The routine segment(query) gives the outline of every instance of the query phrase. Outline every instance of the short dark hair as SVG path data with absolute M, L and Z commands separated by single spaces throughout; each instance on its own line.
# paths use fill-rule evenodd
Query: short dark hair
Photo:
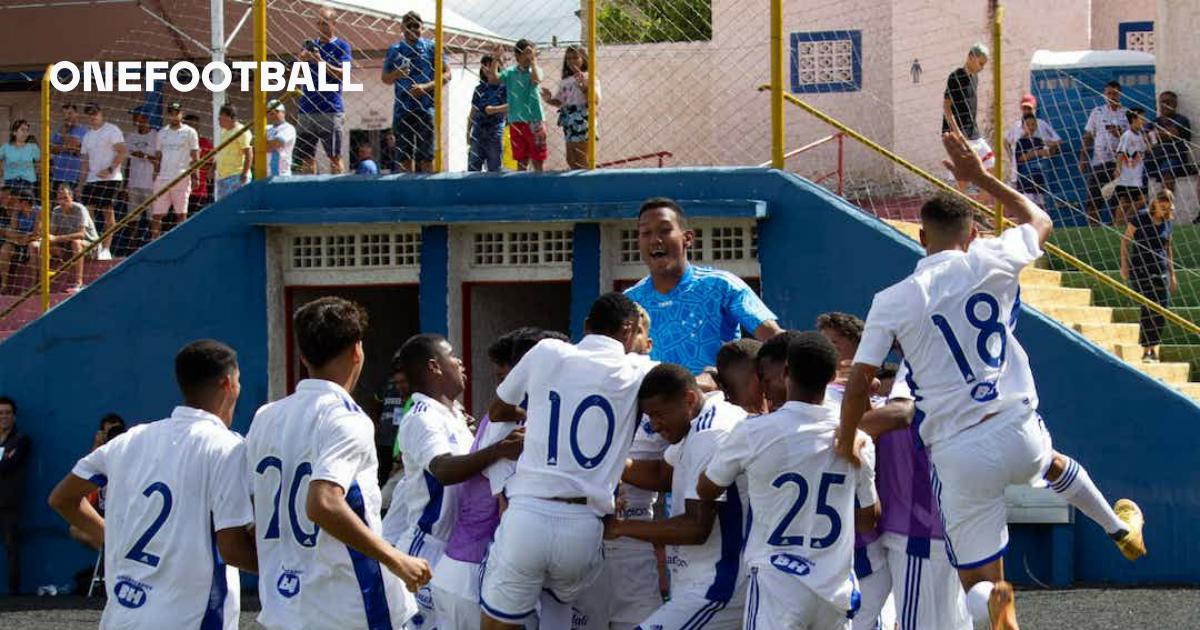
M 1131 123 L 1139 117 L 1145 117 L 1145 109 L 1139 106 L 1132 107 L 1126 111 L 1127 122 Z
M 1172 90 L 1165 90 L 1159 93 L 1159 97 L 1168 96 L 1178 99 L 1178 96 L 1176 92 Z
M 756 339 L 747 337 L 731 341 L 722 345 L 716 355 L 715 364 L 718 374 L 733 364 L 740 362 L 754 362 L 763 344 Z
M 77 105 L 73 102 L 67 102 L 62 104 L 60 110 L 67 110 L 78 111 Z
M 855 315 L 841 312 L 827 312 L 819 316 L 816 321 L 816 331 L 822 331 L 828 329 L 833 330 L 857 344 L 861 341 L 865 323 Z
M 480 66 L 479 75 L 480 81 L 486 80 L 484 74 L 484 68 L 490 64 L 498 60 L 495 56 L 488 54 L 484 54 L 480 60 Z
M 661 397 L 674 400 L 682 396 L 690 389 L 698 389 L 698 385 L 694 376 L 689 370 L 680 365 L 671 363 L 661 363 L 650 370 L 643 379 L 638 392 L 638 400 L 646 400 Z
M 309 302 L 296 311 L 293 323 L 300 354 L 311 367 L 320 368 L 348 349 L 364 339 L 368 326 L 368 315 L 364 308 L 355 302 L 338 297 L 326 296 Z
M 945 193 L 939 193 L 928 200 L 922 205 L 920 214 L 923 227 L 933 229 L 943 233 L 966 232 L 971 226 L 973 219 L 973 208 L 964 200 L 956 196 Z
M 790 381 L 808 393 L 822 391 L 834 378 L 838 364 L 838 354 L 836 348 L 819 332 L 807 331 L 798 334 L 788 345 L 788 373 Z
M 1117 80 L 1110 80 L 1105 84 L 1105 88 L 1114 88 L 1119 90 L 1123 89 L 1121 85 Z
M 788 347 L 791 341 L 799 335 L 799 331 L 789 330 L 785 330 L 763 343 L 758 352 L 756 358 L 759 362 L 766 360 L 781 362 L 786 362 L 788 357 Z
M 684 209 L 675 200 L 665 197 L 653 197 L 643 202 L 639 208 L 637 216 L 639 220 L 646 213 L 652 210 L 660 208 L 666 208 L 672 210 L 676 216 L 680 226 L 686 228 L 687 224 L 687 218 Z
M 591 332 L 604 335 L 614 335 L 618 333 L 625 322 L 636 321 L 641 317 L 634 301 L 624 294 L 619 292 L 609 292 L 596 299 L 591 307 L 585 323 L 587 328 Z
M 0 396 L 0 405 L 8 405 L 12 410 L 13 415 L 15 416 L 17 412 L 17 405 L 11 397 L 7 396 Z
M 521 54 L 526 50 L 533 46 L 533 44 L 530 40 L 522 38 L 515 43 L 514 48 L 514 52 L 517 54 Z
M 200 118 L 197 114 L 190 113 L 183 116 L 183 121 L 194 121 L 199 122 Z
M 423 26 L 423 20 L 419 13 L 414 10 L 410 10 L 402 16 L 401 21 L 406 22 L 414 20 L 422 24 Z
M 99 421 L 98 426 L 99 429 L 103 429 L 106 424 L 118 424 L 122 427 L 126 426 L 125 420 L 121 416 L 114 412 L 109 412 L 102 416 Z
M 504 333 L 492 342 L 487 349 L 488 358 L 494 364 L 507 366 L 511 365 L 512 355 L 512 350 L 515 336 L 525 329 L 519 328 Z
M 204 395 L 238 367 L 236 351 L 224 343 L 209 339 L 202 339 L 186 344 L 175 356 L 175 374 L 178 387 L 186 400 L 193 400 Z
M 1022 117 L 1022 121 L 1031 120 L 1037 121 L 1037 117 L 1035 114 L 1031 113 L 1025 113 Z
M 418 386 L 425 382 L 424 372 L 427 362 L 438 357 L 438 346 L 446 341 L 441 335 L 430 333 L 421 333 L 413 336 L 406 340 L 397 353 L 398 361 L 411 385 Z
M 226 103 L 219 108 L 219 114 L 224 115 L 236 120 L 237 118 L 237 112 L 235 107 L 231 104 Z
M 536 328 L 528 328 L 526 329 L 518 329 L 521 333 L 514 336 L 509 365 L 514 366 L 537 344 L 546 339 L 553 339 L 569 343 L 569 338 L 561 332 Z

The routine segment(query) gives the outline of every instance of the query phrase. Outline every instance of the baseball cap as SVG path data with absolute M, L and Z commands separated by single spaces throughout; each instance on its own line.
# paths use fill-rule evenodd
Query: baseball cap
M 85 114 L 93 114 L 102 111 L 100 107 L 97 103 L 93 102 L 89 102 L 84 105 L 83 110 Z
M 178 102 L 170 102 L 166 107 L 166 111 L 181 111 L 181 104 Z
M 1020 99 L 1020 104 L 1022 107 L 1026 106 L 1035 107 L 1035 109 L 1037 105 L 1037 101 L 1035 97 L 1031 94 L 1026 94 Z
M 267 111 L 286 111 L 284 104 L 278 100 L 273 99 L 268 102 L 266 107 Z

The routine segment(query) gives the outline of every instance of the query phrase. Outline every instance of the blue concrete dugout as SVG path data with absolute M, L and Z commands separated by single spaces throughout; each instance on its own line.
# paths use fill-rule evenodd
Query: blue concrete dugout
M 908 274 L 920 254 L 915 244 L 831 193 L 789 173 L 749 168 L 594 172 L 563 174 L 446 175 L 402 178 L 309 177 L 258 182 L 225 199 L 145 248 L 81 293 L 0 344 L 0 391 L 19 401 L 21 427 L 34 439 L 23 530 L 25 587 L 64 582 L 96 556 L 68 539 L 65 524 L 43 503 L 51 488 L 87 449 L 98 417 L 112 408 L 137 421 L 164 417 L 178 400 L 170 363 L 177 348 L 194 338 L 211 337 L 227 341 L 240 352 L 243 392 L 233 427 L 244 433 L 256 407 L 267 401 L 268 329 L 283 322 L 267 322 L 266 225 L 401 222 L 418 223 L 423 227 L 420 310 L 422 329 L 446 332 L 448 223 L 478 221 L 567 221 L 575 224 L 571 330 L 577 331 L 586 306 L 601 291 L 598 222 L 632 218 L 644 198 L 663 195 L 680 198 L 693 216 L 758 217 L 763 296 L 788 328 L 809 328 L 819 313 L 834 309 L 865 314 L 876 291 Z M 1042 411 L 1060 449 L 1080 460 L 1110 497 L 1133 496 L 1145 509 L 1150 555 L 1135 565 L 1126 562 L 1099 528 L 1082 517 L 1064 532 L 1037 526 L 1015 528 L 1008 564 L 1017 573 L 1026 563 L 1037 578 L 1123 584 L 1200 583 L 1200 547 L 1193 542 L 1200 518 L 1198 409 L 1191 400 L 1147 377 L 1062 326 L 1025 307 L 1018 336 L 1028 350 L 1039 385 Z

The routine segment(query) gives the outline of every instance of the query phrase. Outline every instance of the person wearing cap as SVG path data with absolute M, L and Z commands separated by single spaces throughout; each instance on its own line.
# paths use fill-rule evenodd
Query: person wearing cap
M 129 157 L 126 187 L 128 210 L 133 211 L 140 207 L 152 197 L 154 190 L 154 162 L 156 149 L 157 131 L 150 127 L 148 115 L 144 109 L 139 107 L 130 111 L 136 129 L 125 136 Z
M 403 38 L 388 48 L 381 72 L 381 82 L 394 86 L 393 131 L 397 141 L 397 157 L 402 170 L 410 172 L 432 172 L 436 141 L 434 135 L 434 93 L 437 82 L 435 76 L 435 47 L 433 39 L 421 37 L 424 21 L 416 11 L 410 11 L 402 17 Z M 451 67 L 449 57 L 443 54 L 443 74 L 440 80 L 444 84 L 451 80 Z
M 150 214 L 150 240 L 155 240 L 160 234 L 162 220 L 173 206 L 179 223 L 187 219 L 189 198 L 194 181 L 198 179 L 198 171 L 192 171 L 189 175 L 171 185 L 172 181 L 187 172 L 191 164 L 197 160 L 199 155 L 199 138 L 196 130 L 182 122 L 181 104 L 173 102 L 166 107 L 166 126 L 159 130 L 156 142 L 156 158 L 157 172 L 154 189 L 164 192 L 154 201 Z
M 116 221 L 115 209 L 117 196 L 120 192 L 123 179 L 122 169 L 127 153 L 124 135 L 116 125 L 105 121 L 103 112 L 99 105 L 93 102 L 85 105 L 84 112 L 89 129 L 81 144 L 82 163 L 80 180 L 83 202 L 102 221 L 105 232 L 112 228 Z M 100 257 L 105 257 L 112 249 L 113 234 L 104 235 Z
M 215 158 L 216 182 L 216 199 L 222 199 L 250 181 L 253 161 L 252 133 L 248 131 L 241 133 L 230 143 L 226 144 L 227 140 L 240 132 L 244 126 L 238 119 L 236 110 L 232 104 L 227 103 L 219 109 L 218 123 L 219 129 L 218 146 L 223 146 L 217 153 Z
M 277 100 L 273 100 L 267 103 L 267 120 L 270 125 L 267 130 L 268 172 L 269 176 L 287 176 L 292 174 L 293 151 L 297 142 L 297 128 L 287 121 L 285 106 Z
M 1117 177 L 1116 165 L 1118 144 L 1123 133 L 1130 128 L 1126 108 L 1121 105 L 1121 84 L 1115 80 L 1107 83 L 1104 89 L 1104 102 L 1091 111 L 1087 120 L 1082 138 L 1083 144 L 1079 157 L 1079 169 L 1087 180 L 1087 203 L 1089 220 L 1094 225 L 1100 225 L 1100 212 L 1108 205 L 1101 189 Z
M 977 96 L 978 76 L 988 62 L 989 50 L 982 44 L 975 44 L 968 52 L 964 65 L 951 73 L 948 78 L 943 100 L 943 112 L 942 133 L 960 132 L 988 169 L 994 162 L 994 155 L 990 146 L 981 135 L 977 121 Z M 966 182 L 957 181 L 959 191 L 965 190 Z
M 1027 93 L 1020 99 L 1020 116 L 1007 130 L 1004 137 L 1006 153 L 1009 159 L 1007 164 L 1015 166 L 1008 169 L 1010 180 L 1016 182 L 1016 173 L 1014 151 L 1015 146 L 1019 139 L 1025 135 L 1024 118 L 1028 115 L 1034 115 L 1037 122 L 1037 127 L 1033 137 L 1040 139 L 1051 156 L 1059 151 L 1061 139 L 1049 122 L 1037 116 L 1037 100 L 1033 95 Z

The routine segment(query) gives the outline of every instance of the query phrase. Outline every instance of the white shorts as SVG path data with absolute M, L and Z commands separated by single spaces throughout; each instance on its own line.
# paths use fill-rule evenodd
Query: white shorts
M 503 515 L 486 563 L 480 601 L 484 612 L 497 620 L 513 623 L 526 618 L 534 613 L 543 589 L 562 602 L 574 602 L 599 576 L 603 567 L 602 538 L 603 524 L 589 506 L 525 497 L 515 497 Z
M 741 627 L 745 611 L 746 581 L 742 580 L 740 587 L 735 590 L 734 595 L 729 601 L 714 601 L 705 597 L 706 587 L 698 588 L 673 588 L 670 600 L 663 604 L 639 625 L 643 628 L 652 628 L 666 630 L 737 630 Z
M 937 539 L 914 539 L 894 533 L 887 533 L 876 543 L 882 543 L 886 551 L 889 583 L 896 596 L 898 630 L 922 630 L 930 628 L 941 630 L 972 630 L 973 623 L 966 607 L 964 593 L 956 570 L 949 564 L 944 547 Z
M 636 625 L 660 607 L 663 603 L 659 583 L 658 564 L 653 545 L 639 541 L 629 542 L 625 541 L 615 544 L 611 541 L 605 544 L 605 569 L 596 588 L 588 590 L 606 590 L 609 604 L 609 623 L 623 623 Z
M 184 179 L 165 191 L 154 201 L 150 210 L 150 216 L 159 217 L 167 215 L 170 208 L 174 207 L 176 214 L 180 216 L 186 216 L 188 212 L 188 203 L 191 191 L 191 183 L 189 179 Z M 156 188 L 160 188 L 169 182 L 165 181 L 161 182 L 155 182 Z
M 1027 406 L 1021 404 L 939 442 L 930 449 L 933 488 L 940 505 L 949 563 L 959 569 L 971 569 L 988 564 L 1003 555 L 1008 543 L 1007 516 L 1004 491 L 1008 485 L 1044 485 L 1043 478 L 1050 466 L 1052 453 L 1051 439 L 1039 415 Z
M 860 607 L 852 621 L 852 630 L 874 630 L 878 627 L 892 629 L 895 624 L 894 610 L 888 615 L 884 615 L 884 611 L 893 590 L 893 583 L 888 564 L 888 553 L 880 537 L 865 547 L 855 549 L 854 571 L 859 583 L 860 597 Z
M 750 579 L 746 597 L 744 630 L 792 630 L 800 628 L 808 630 L 851 630 L 851 621 L 845 611 L 824 599 L 796 580 L 777 571 L 760 571 L 754 566 L 750 570 Z
M 443 556 L 433 571 L 433 578 L 429 585 L 435 610 L 436 618 L 441 628 L 457 630 L 478 630 L 481 623 L 479 600 L 479 583 L 482 577 L 482 564 L 466 562 Z
M 413 531 L 400 539 L 395 546 L 408 555 L 425 559 L 429 564 L 431 568 L 436 568 L 442 558 L 445 547 L 445 542 L 432 537 L 417 529 Z M 426 584 L 415 595 L 419 611 L 409 622 L 408 626 L 409 630 L 436 630 L 438 626 L 434 597 L 430 584 Z

